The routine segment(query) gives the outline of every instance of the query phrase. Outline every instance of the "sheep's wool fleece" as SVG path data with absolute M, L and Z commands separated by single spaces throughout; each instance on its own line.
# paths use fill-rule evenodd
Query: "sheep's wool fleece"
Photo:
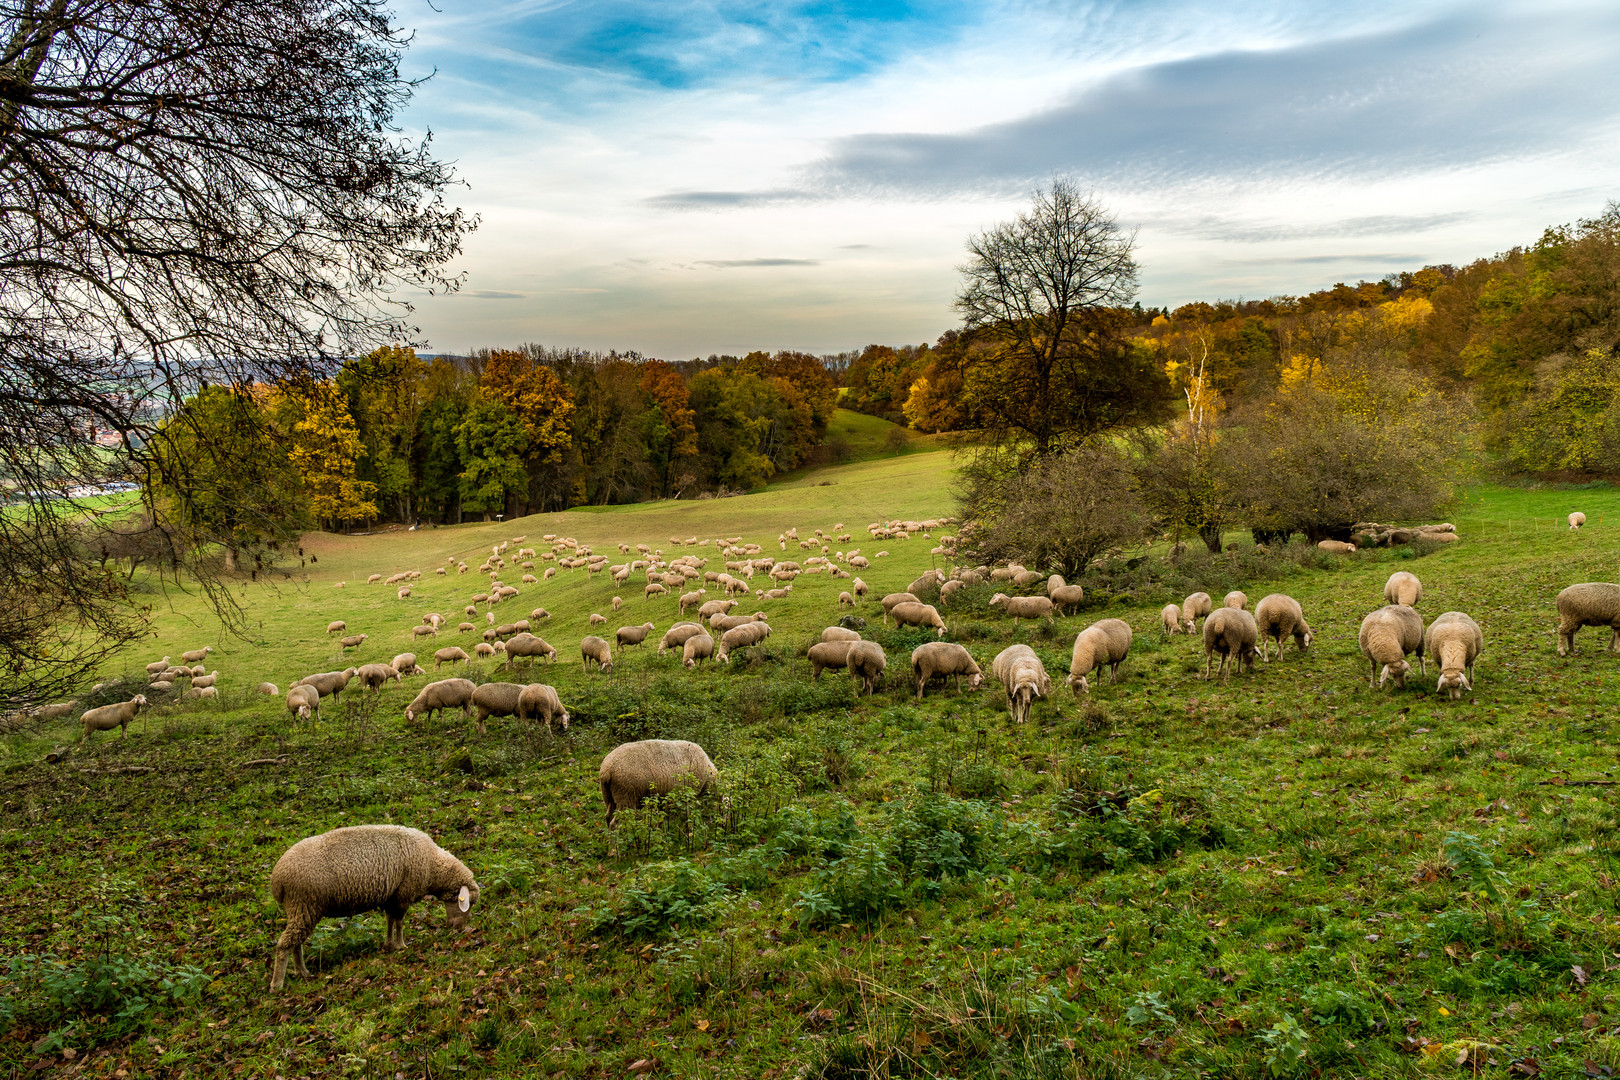
M 325 917 L 346 917 L 367 912 L 394 900 L 400 907 L 408 906 L 432 891 L 474 884 L 470 870 L 420 830 L 396 825 L 364 825 L 340 828 L 299 841 L 280 857 L 271 874 L 271 893 L 279 904 L 302 903 L 318 908 Z

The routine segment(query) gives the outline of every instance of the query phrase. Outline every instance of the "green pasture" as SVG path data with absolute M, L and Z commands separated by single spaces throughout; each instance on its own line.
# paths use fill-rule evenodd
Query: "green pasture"
M 575 717 L 566 734 L 494 718 L 483 737 L 457 715 L 406 725 L 401 712 L 424 678 L 368 695 L 353 687 L 315 723 L 293 728 L 280 700 L 253 696 L 253 685 L 417 651 L 408 630 L 432 610 L 455 622 L 486 578 L 432 572 L 453 556 L 474 567 L 494 543 L 567 534 L 620 562 L 618 542 L 718 557 L 671 541 L 741 535 L 781 558 L 815 554 L 775 537 L 843 525 L 866 556 L 873 600 L 937 563 L 933 538 L 873 542 L 867 523 L 950 513 L 950 456 L 932 451 L 819 470 L 747 497 L 620 507 L 374 536 L 313 535 L 269 580 L 233 585 L 246 634 L 228 636 L 196 596 L 136 575 L 154 630 L 109 677 L 209 644 L 224 700 L 154 707 L 122 738 L 58 723 L 0 740 L 0 962 L 5 968 L 0 1066 L 98 1076 L 458 1076 L 1015 1077 L 1601 1075 L 1620 1065 L 1614 971 L 1620 964 L 1620 864 L 1614 804 L 1620 665 L 1603 628 L 1582 630 L 1574 657 L 1556 657 L 1554 595 L 1569 582 L 1620 579 L 1620 508 L 1613 488 L 1469 488 L 1452 510 L 1462 541 L 1430 552 L 1396 548 L 1332 560 L 1309 549 L 1259 553 L 1238 534 L 1226 556 L 1108 563 L 1085 581 L 1091 599 L 1079 616 L 1014 626 L 975 588 L 944 608 L 950 634 L 984 665 L 1013 641 L 1034 646 L 1055 682 L 1028 725 L 1010 726 L 1000 688 L 934 688 L 918 703 L 907 665 L 921 634 L 884 628 L 872 599 L 854 608 L 890 659 L 878 694 L 859 699 L 841 672 L 811 682 L 804 648 L 839 615 L 840 581 L 805 574 L 786 599 L 745 604 L 768 611 L 774 632 L 764 647 L 692 673 L 655 649 L 677 606 L 630 583 L 615 614 L 611 579 L 573 570 L 528 586 L 496 609 L 503 622 L 544 606 L 559 661 L 512 677 L 552 682 Z M 477 872 L 484 894 L 466 935 L 446 931 L 434 904 L 414 907 L 403 953 L 384 954 L 380 913 L 326 922 L 305 950 L 314 976 L 268 997 L 269 959 L 283 920 L 266 887 L 272 863 L 295 840 L 339 825 L 389 821 L 427 829 Z M 1402 690 L 1370 691 L 1355 632 L 1398 568 L 1423 579 L 1422 615 L 1470 611 L 1487 635 L 1473 694 L 1455 704 L 1433 695 L 1435 667 Z M 1199 643 L 1158 633 L 1158 608 L 1188 587 L 1295 595 L 1316 630 L 1315 644 L 1228 682 L 1203 682 Z M 596 767 L 616 743 L 650 736 L 699 740 L 721 769 L 725 803 L 672 799 L 605 830 Z M 1120 682 L 1077 699 L 1062 686 L 1074 633 L 1098 617 L 1126 618 L 1137 634 Z M 615 626 L 655 622 L 648 647 L 623 652 L 608 676 L 582 674 L 577 649 L 593 611 Z M 345 657 L 324 629 L 334 618 L 371 637 Z M 406 601 L 367 574 L 423 571 Z M 1576 508 L 1592 523 L 1577 534 L 1548 524 Z M 503 678 L 490 660 L 468 677 Z

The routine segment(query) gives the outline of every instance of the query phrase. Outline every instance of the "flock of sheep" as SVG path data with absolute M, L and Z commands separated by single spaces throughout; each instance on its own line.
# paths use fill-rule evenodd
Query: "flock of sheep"
M 690 554 L 667 560 L 646 545 L 636 546 L 641 557 L 615 566 L 570 538 L 546 536 L 549 552 L 520 547 L 516 557 L 525 572 L 544 560 L 564 569 L 609 574 L 616 588 L 638 572 L 646 576 L 645 601 L 679 587 L 678 612 L 696 617 L 671 626 L 660 639 L 658 655 L 676 652 L 687 670 L 760 644 L 772 633 L 765 611 L 732 615 L 741 595 L 764 601 L 786 597 L 799 574 L 826 573 L 852 581 L 839 596 L 839 608 L 856 606 L 870 591 L 852 572 L 872 565 L 857 551 L 832 551 L 851 537 L 840 526 L 802 542 L 794 529 L 777 537 L 784 552 L 789 541 L 822 550 L 802 563 L 776 560 L 738 538 L 708 541 L 727 557 L 724 571 L 705 571 L 706 560 Z M 303 975 L 302 947 L 319 920 L 382 908 L 388 919 L 385 949 L 403 947 L 403 920 L 410 905 L 428 895 L 445 903 L 448 923 L 459 927 L 480 893 L 469 868 L 416 829 L 364 824 L 300 840 L 281 857 L 271 875 L 271 890 L 288 923 L 276 946 L 272 990 L 281 989 L 289 962 Z M 1404 686 L 1414 654 L 1425 676 L 1429 657 L 1441 667 L 1437 689 L 1455 700 L 1473 688 L 1474 665 L 1485 644 L 1480 626 L 1464 612 L 1445 612 L 1426 627 L 1416 609 L 1423 595 L 1418 577 L 1404 570 L 1389 577 L 1383 605 L 1363 618 L 1357 639 L 1374 687 Z M 1218 609 L 1207 593 L 1197 592 L 1161 610 L 1159 627 L 1165 635 L 1202 632 L 1205 679 L 1253 669 L 1255 657 L 1281 657 L 1285 638 L 1306 651 L 1314 634 L 1297 599 L 1269 594 L 1250 611 L 1245 593 L 1229 592 Z M 969 585 L 990 584 L 1026 589 L 1044 584 L 1044 596 L 995 593 L 989 605 L 1018 620 L 1051 618 L 1077 610 L 1085 596 L 1081 587 L 1013 565 L 928 571 L 903 590 L 880 597 L 884 622 L 948 633 L 940 609 L 922 598 L 937 594 L 941 605 Z M 610 827 L 617 812 L 688 783 L 705 792 L 717 786 L 719 774 L 702 746 L 676 740 L 645 740 L 619 745 L 602 760 L 598 776 Z M 490 715 L 568 724 L 570 716 L 555 688 L 545 683 L 486 682 L 449 678 L 428 682 L 404 709 L 407 722 L 457 707 L 483 730 Z M 531 631 L 550 614 L 536 607 L 528 618 L 497 624 L 495 608 L 520 594 L 499 580 L 508 547 L 524 538 L 497 545 L 479 569 L 492 579 L 488 590 L 475 593 L 456 632 L 476 633 L 477 605 L 484 604 L 485 624 L 474 654 L 482 658 L 504 657 L 507 672 L 519 661 L 556 660 L 558 651 Z M 304 676 L 288 690 L 284 702 L 295 723 L 318 715 L 322 698 L 337 698 L 354 679 L 373 692 L 389 682 L 425 673 L 414 653 L 400 653 L 390 661 Z M 873 694 L 888 665 L 883 646 L 860 636 L 857 619 L 826 628 L 806 652 L 814 679 L 827 669 L 846 669 L 861 691 Z M 1105 668 L 1114 682 L 1133 642 L 1130 624 L 1111 617 L 1088 625 L 1074 638 L 1067 684 L 1078 697 Z M 1558 655 L 1567 655 L 1581 626 L 1610 626 L 1610 650 L 1620 651 L 1620 584 L 1584 583 L 1559 593 Z M 1019 643 L 1000 651 L 989 666 L 1015 723 L 1027 721 L 1035 700 L 1049 696 L 1052 680 L 1034 649 Z M 979 687 L 985 674 L 965 646 L 935 639 L 912 650 L 909 667 L 919 700 L 936 680 Z M 163 659 L 146 666 L 151 686 L 167 690 L 184 677 L 192 683 L 186 697 L 214 696 L 216 674 L 202 671 L 210 647 L 182 654 L 183 668 Z M 585 671 L 612 672 L 614 651 L 643 646 L 656 625 L 650 621 L 619 627 L 612 643 L 594 634 L 581 638 L 580 655 Z M 126 728 L 148 700 L 140 696 L 82 713 L 84 733 Z M 949 525 L 949 521 L 875 523 L 868 530 L 875 539 L 904 539 Z M 449 626 L 444 615 L 431 611 L 407 632 L 411 637 L 436 637 Z M 345 621 L 328 624 L 343 650 L 362 647 L 368 634 L 348 635 Z M 473 659 L 458 645 L 436 650 L 434 668 Z M 398 586 L 398 599 L 407 599 L 415 571 L 370 580 Z M 437 574 L 468 572 L 466 563 L 453 558 Z M 943 537 L 934 554 L 954 555 L 952 537 Z M 770 577 L 773 589 L 751 589 L 756 573 Z M 673 546 L 697 546 L 697 539 L 671 538 Z M 278 687 L 264 682 L 258 692 L 277 696 Z M 1571 529 L 1584 525 L 1584 515 L 1571 515 Z M 46 706 L 65 716 L 74 705 Z M 706 600 L 710 585 L 726 595 Z M 591 628 L 608 620 L 592 613 Z

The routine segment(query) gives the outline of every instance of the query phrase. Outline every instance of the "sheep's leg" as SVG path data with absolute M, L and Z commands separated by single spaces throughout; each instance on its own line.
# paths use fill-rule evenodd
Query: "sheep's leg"
M 1377 689 L 1378 665 L 1376 659 L 1371 659 L 1370 662 L 1371 671 L 1369 679 L 1369 685 L 1370 689 Z

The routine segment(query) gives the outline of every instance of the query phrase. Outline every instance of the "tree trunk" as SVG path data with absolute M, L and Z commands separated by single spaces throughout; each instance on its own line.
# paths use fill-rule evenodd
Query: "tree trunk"
M 233 544 L 226 544 L 224 554 L 224 568 L 227 573 L 234 573 L 237 569 L 237 551 Z
M 1221 536 L 1221 531 L 1219 527 L 1206 525 L 1199 528 L 1199 534 L 1211 554 L 1219 554 L 1223 551 Z

